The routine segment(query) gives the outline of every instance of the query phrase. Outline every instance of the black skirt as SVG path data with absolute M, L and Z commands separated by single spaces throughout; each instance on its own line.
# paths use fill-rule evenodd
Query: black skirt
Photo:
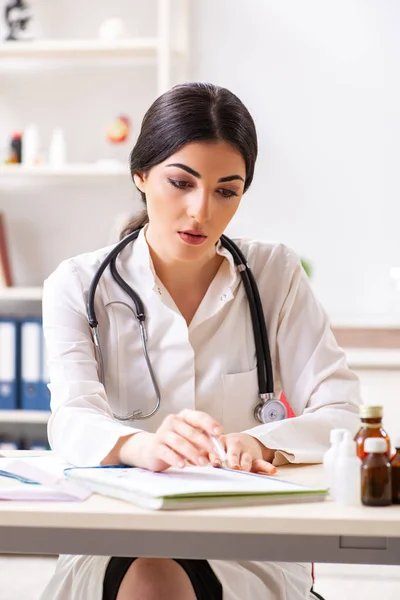
M 222 600 L 223 596 L 222 585 L 206 560 L 178 559 L 174 559 L 185 571 L 190 580 L 196 596 L 197 600 Z M 102 600 L 116 600 L 120 585 L 130 566 L 136 559 L 131 557 L 112 557 L 109 562 L 106 570 L 103 585 L 103 595 Z

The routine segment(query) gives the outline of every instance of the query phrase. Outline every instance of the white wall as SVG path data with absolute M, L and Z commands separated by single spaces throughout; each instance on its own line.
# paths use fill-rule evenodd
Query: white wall
M 389 266 L 400 264 L 399 142 L 400 126 L 400 4 L 393 0 L 338 0 L 331 2 L 316 0 L 251 0 L 204 0 L 193 3 L 193 78 L 212 81 L 230 88 L 245 102 L 255 118 L 260 140 L 260 152 L 255 181 L 232 228 L 233 233 L 282 240 L 313 262 L 314 284 L 318 294 L 335 321 L 383 321 L 392 315 L 400 325 L 400 293 L 397 312 L 393 311 Z
M 233 234 L 282 240 L 313 263 L 315 289 L 335 322 L 400 322 L 400 293 L 395 310 L 393 289 L 389 277 L 389 267 L 400 264 L 399 225 L 400 221 L 398 164 L 399 160 L 400 106 L 400 4 L 394 0 L 338 0 L 331 2 L 316 0 L 191 0 L 191 78 L 211 81 L 228 87 L 240 96 L 254 115 L 259 135 L 260 151 L 255 179 L 230 230 Z M 58 124 L 65 128 L 71 160 L 81 161 L 110 156 L 127 157 L 131 145 L 118 148 L 108 146 L 104 138 L 105 127 L 114 116 L 123 110 L 133 116 L 136 136 L 142 115 L 155 96 L 155 72 L 146 66 L 82 67 L 77 70 L 69 68 L 0 71 L 0 148 L 6 144 L 10 133 L 35 119 L 41 128 L 44 145 L 49 143 L 51 129 Z M 128 180 L 119 188 L 85 185 L 9 189 L 0 185 L 0 208 L 7 211 L 17 284 L 36 284 L 64 257 L 108 242 L 108 232 L 116 217 L 134 207 L 132 187 Z M 37 32 L 45 37 L 94 37 L 102 20 L 108 16 L 123 16 L 132 35 L 154 34 L 156 0 L 102 0 L 96 0 L 96 12 L 88 0 L 34 0 Z M 0 0 L 0 12 L 6 1 Z

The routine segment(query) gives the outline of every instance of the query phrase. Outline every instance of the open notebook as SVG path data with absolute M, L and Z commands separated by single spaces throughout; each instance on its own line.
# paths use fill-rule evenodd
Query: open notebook
M 94 492 L 104 495 L 122 499 L 148 509 L 187 509 L 252 505 L 291 502 L 305 502 L 325 500 L 328 489 L 309 487 L 285 481 L 278 478 L 224 469 L 217 469 L 210 467 L 187 467 L 183 470 L 171 468 L 164 472 L 156 473 L 133 467 L 109 466 L 105 467 L 87 467 L 66 469 L 65 473 L 68 478 Z

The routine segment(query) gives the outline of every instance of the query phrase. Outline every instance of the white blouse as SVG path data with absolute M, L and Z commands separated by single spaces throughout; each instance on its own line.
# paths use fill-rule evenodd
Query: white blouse
M 330 430 L 336 427 L 347 428 L 353 432 L 357 430 L 360 395 L 358 378 L 348 368 L 344 352 L 337 346 L 327 316 L 314 296 L 297 254 L 284 245 L 257 241 L 235 240 L 247 258 L 258 285 L 265 315 L 273 364 L 276 395 L 283 391 L 297 417 L 262 425 L 256 423 L 253 412 L 258 400 L 258 389 L 254 337 L 247 299 L 240 276 L 228 251 L 218 244 L 217 253 L 226 257 L 188 327 L 168 292 L 155 274 L 143 229 L 137 240 L 124 249 L 117 260 L 118 271 L 140 296 L 145 306 L 149 355 L 161 393 L 161 409 L 150 419 L 122 424 L 112 414 L 125 415 L 137 409 L 148 412 L 155 406 L 156 397 L 143 354 L 138 324 L 134 316 L 132 301 L 116 283 L 107 268 L 101 279 L 96 293 L 95 304 L 105 364 L 105 388 L 99 379 L 99 369 L 87 317 L 86 303 L 89 286 L 95 271 L 112 247 L 105 248 L 66 260 L 45 280 L 43 300 L 43 322 L 49 366 L 52 413 L 47 430 L 51 447 L 68 461 L 81 466 L 97 464 L 110 452 L 120 437 L 138 430 L 155 431 L 167 415 L 188 408 L 207 412 L 221 423 L 226 433 L 244 431 L 256 437 L 267 447 L 277 450 L 273 464 L 320 462 L 329 443 Z

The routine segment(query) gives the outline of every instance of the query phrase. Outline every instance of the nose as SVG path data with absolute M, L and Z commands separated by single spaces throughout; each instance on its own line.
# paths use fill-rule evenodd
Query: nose
M 211 209 L 212 195 L 206 190 L 196 190 L 196 192 L 190 195 L 188 206 L 188 216 L 194 219 L 199 223 L 207 222 L 210 218 L 211 214 Z

